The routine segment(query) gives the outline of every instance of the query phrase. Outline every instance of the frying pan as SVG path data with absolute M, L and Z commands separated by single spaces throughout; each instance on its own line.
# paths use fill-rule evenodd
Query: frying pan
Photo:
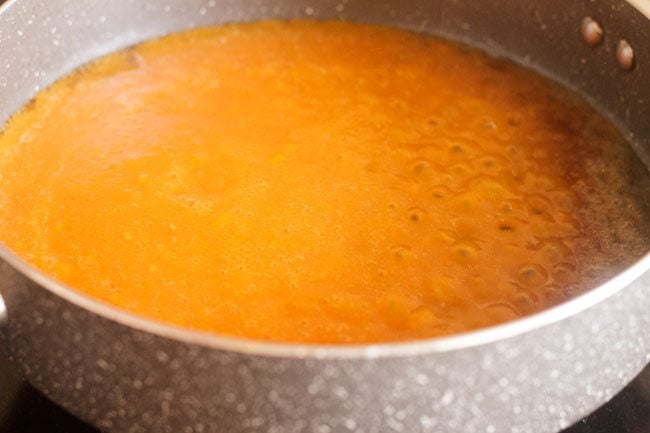
M 0 276 L 2 295 L 2 341 L 32 384 L 71 413 L 107 432 L 233 433 L 256 432 L 280 433 L 499 432 L 555 432 L 578 420 L 611 398 L 650 361 L 650 256 L 629 258 L 632 265 L 599 287 L 561 305 L 523 319 L 466 334 L 415 342 L 353 346 L 318 346 L 264 343 L 192 332 L 122 312 L 57 283 L 0 247 Z M 342 19 L 391 25 L 463 41 L 512 58 L 578 90 L 620 127 L 647 166 L 650 162 L 650 24 L 646 16 L 626 1 L 546 0 L 542 1 L 408 0 L 113 0 L 12 0 L 0 9 L 0 123 L 55 78 L 98 55 L 176 30 L 225 22 L 275 18 Z

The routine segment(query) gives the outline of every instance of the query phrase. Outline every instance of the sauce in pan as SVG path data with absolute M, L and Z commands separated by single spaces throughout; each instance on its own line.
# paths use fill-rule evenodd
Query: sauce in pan
M 356 343 L 419 339 L 466 331 L 511 320 L 549 307 L 596 285 L 646 251 L 649 225 L 633 190 L 648 187 L 648 175 L 614 127 L 584 103 L 539 76 L 510 63 L 446 41 L 394 29 L 346 23 L 296 21 L 231 25 L 174 34 L 100 59 L 55 83 L 9 121 L 0 138 L 0 240 L 18 255 L 64 284 L 122 309 L 179 326 L 226 335 L 285 342 Z

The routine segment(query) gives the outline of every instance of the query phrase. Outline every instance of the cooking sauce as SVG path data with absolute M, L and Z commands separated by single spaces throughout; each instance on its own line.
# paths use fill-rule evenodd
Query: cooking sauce
M 647 185 L 647 175 L 614 128 L 582 102 L 529 70 L 453 43 L 400 30 L 348 23 L 295 21 L 229 25 L 174 34 L 101 58 L 55 83 L 9 121 L 0 138 L 0 240 L 22 258 L 67 285 L 116 307 L 164 322 L 211 333 L 282 342 L 355 343 L 418 339 L 466 331 L 511 320 L 549 307 L 594 286 L 647 248 L 647 222 L 632 192 L 634 185 Z

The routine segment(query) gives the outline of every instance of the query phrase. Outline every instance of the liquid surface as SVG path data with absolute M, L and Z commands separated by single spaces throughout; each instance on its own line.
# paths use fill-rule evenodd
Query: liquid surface
M 189 328 L 234 336 L 285 342 L 354 343 L 417 339 L 471 330 L 536 312 L 594 286 L 647 250 L 648 226 L 631 186 L 647 185 L 648 176 L 615 130 L 585 104 L 531 72 L 461 46 L 399 30 L 342 23 L 262 22 L 197 30 L 166 37 L 105 57 L 54 84 L 11 120 L 0 137 L 0 240 L 25 260 L 77 290 L 134 313 Z

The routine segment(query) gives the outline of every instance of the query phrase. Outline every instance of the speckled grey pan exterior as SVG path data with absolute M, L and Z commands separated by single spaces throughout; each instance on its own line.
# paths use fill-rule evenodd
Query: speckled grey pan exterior
M 646 257 L 604 285 L 572 301 L 529 318 L 474 333 L 414 343 L 351 347 L 323 347 L 269 344 L 217 337 L 178 329 L 122 313 L 55 283 L 0 247 L 0 287 L 7 311 L 0 305 L 0 322 L 5 321 L 1 344 L 8 348 L 31 382 L 60 405 L 103 430 L 112 432 L 191 433 L 289 432 L 338 433 L 440 432 L 445 433 L 555 432 L 594 410 L 632 379 L 650 359 L 650 257 Z M 0 124 L 36 92 L 57 77 L 93 57 L 142 40 L 186 27 L 262 18 L 337 18 L 382 23 L 444 35 L 510 55 L 579 89 L 621 126 L 647 164 L 650 160 L 650 22 L 627 2 L 556 0 L 533 1 L 419 0 L 269 0 L 142 0 L 14 0 L 0 10 Z M 580 37 L 580 23 L 585 16 L 594 16 L 604 28 L 604 42 L 589 48 Z M 624 72 L 614 59 L 619 38 L 625 38 L 636 52 L 636 67 Z

